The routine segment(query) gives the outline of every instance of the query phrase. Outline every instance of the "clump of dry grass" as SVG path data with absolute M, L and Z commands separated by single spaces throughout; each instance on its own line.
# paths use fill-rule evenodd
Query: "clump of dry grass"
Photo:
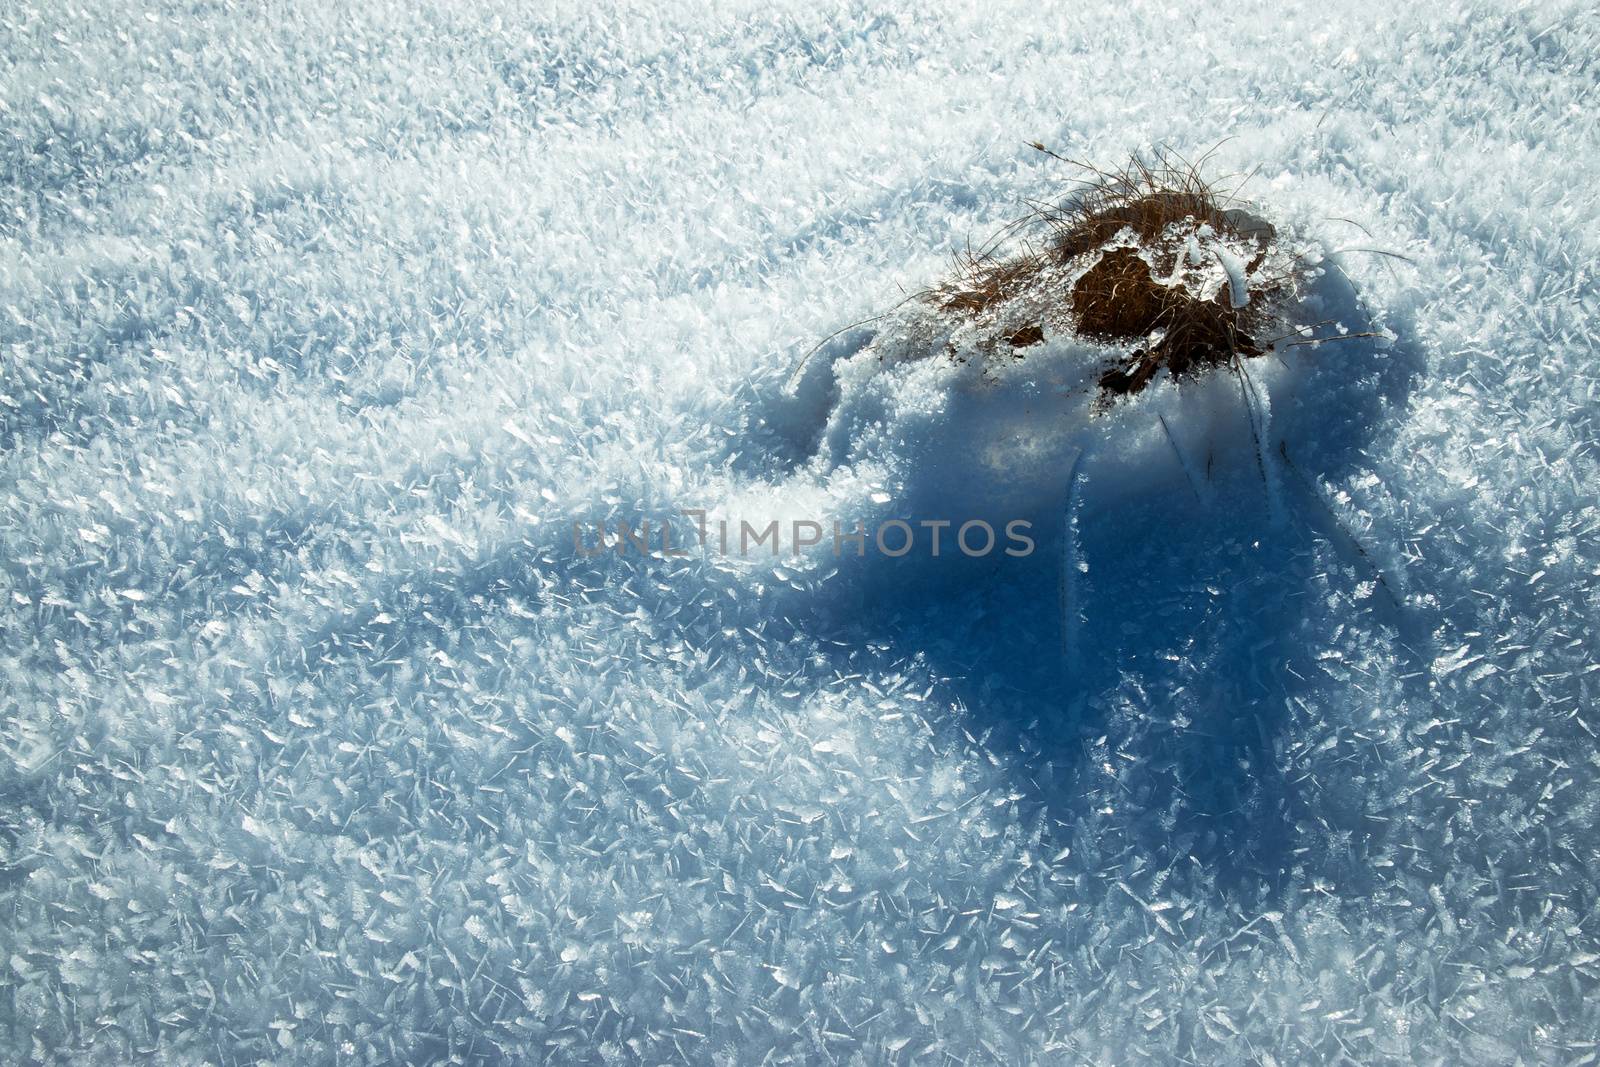
M 1294 259 L 1276 250 L 1276 231 L 1201 176 L 1199 169 L 1164 152 L 1152 163 L 1138 160 L 1109 173 L 1073 162 L 1087 174 L 1077 191 L 1060 203 L 1035 207 L 980 251 L 968 250 L 958 257 L 953 278 L 917 296 L 937 312 L 980 327 L 979 350 L 991 356 L 1004 348 L 1020 359 L 1023 349 L 1044 340 L 1046 326 L 1065 327 L 1094 340 L 1128 347 L 1128 353 L 1103 373 L 1098 382 L 1105 401 L 1140 391 L 1163 368 L 1176 377 L 1261 354 L 1267 349 L 1258 339 L 1294 286 Z M 1022 249 L 1000 254 L 1021 233 Z

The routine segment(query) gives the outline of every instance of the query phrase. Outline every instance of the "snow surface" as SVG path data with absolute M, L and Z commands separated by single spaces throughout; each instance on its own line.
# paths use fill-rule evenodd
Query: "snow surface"
M 778 3 L 596 5 L 14 1 L 0 13 L 0 657 L 0 1011 L 6 1063 L 131 1063 L 1591 1063 L 1600 1053 L 1596 707 L 1600 575 L 1596 13 L 1590 4 L 889 5 Z M 1264 214 L 1327 251 L 1318 305 L 1345 330 L 1393 336 L 1302 347 L 1258 382 L 1154 387 L 1073 443 L 1007 420 L 1072 354 L 1059 337 L 986 394 L 958 364 L 859 358 L 893 341 L 863 325 L 826 344 L 791 396 L 783 387 L 800 352 L 941 277 L 954 251 L 1064 187 L 1065 169 L 1022 142 L 1111 166 L 1158 142 L 1242 176 Z M 1024 560 L 650 560 L 576 554 L 568 524 L 707 511 L 871 521 L 919 503 L 1039 514 L 1041 550 Z

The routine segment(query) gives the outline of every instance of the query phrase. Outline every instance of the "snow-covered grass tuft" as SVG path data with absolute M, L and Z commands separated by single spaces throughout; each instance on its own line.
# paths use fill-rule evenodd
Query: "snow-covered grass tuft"
M 1106 398 L 1140 392 L 1159 371 L 1178 377 L 1264 354 L 1271 345 L 1261 330 L 1283 324 L 1279 304 L 1293 296 L 1300 267 L 1295 255 L 1280 248 L 1275 228 L 1203 176 L 1198 167 L 1162 150 L 1151 163 L 1137 158 L 1118 170 L 1105 171 L 1061 159 L 1087 175 L 1067 199 L 1037 207 L 1002 231 L 1009 240 L 958 256 L 958 274 L 923 296 L 942 313 L 979 320 L 999 337 L 982 337 L 977 345 L 988 358 L 1002 341 L 1015 357 L 1063 326 L 1094 340 L 1130 343 L 1131 351 L 1098 378 Z M 1022 250 L 1008 248 L 1020 230 Z M 1034 149 L 1061 158 L 1037 143 Z

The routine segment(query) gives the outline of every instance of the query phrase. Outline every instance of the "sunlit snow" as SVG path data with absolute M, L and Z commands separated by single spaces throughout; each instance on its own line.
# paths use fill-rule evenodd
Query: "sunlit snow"
M 1600 764 L 1594 696 L 1600 680 L 1598 17 L 1590 4 L 741 3 L 15 2 L 0 17 L 0 1062 L 41 1064 L 754 1063 L 1593 1063 L 1600 1055 Z M 1316 277 L 1303 307 L 1318 339 L 1195 383 L 1162 382 L 1098 415 L 1078 392 L 1090 346 L 1057 334 L 1002 369 L 921 352 L 904 316 L 879 319 L 1026 207 L 1067 192 L 1071 169 L 1026 145 L 1112 167 L 1163 144 L 1194 158 L 1299 242 Z M 581 553 L 571 525 L 681 518 L 683 509 L 761 521 L 1032 520 L 1038 546 L 1029 556 L 835 554 L 828 542 L 773 555 Z M 1217 283 L 1247 297 L 1224 248 Z

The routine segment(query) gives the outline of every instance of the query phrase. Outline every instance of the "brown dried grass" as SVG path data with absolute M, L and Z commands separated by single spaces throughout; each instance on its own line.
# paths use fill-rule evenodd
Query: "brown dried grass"
M 1277 234 L 1234 204 L 1234 198 L 1203 178 L 1198 167 L 1164 152 L 1153 163 L 1136 159 L 1121 169 L 1108 172 L 1064 159 L 1085 174 L 1076 191 L 1060 203 L 1038 206 L 1006 228 L 982 250 L 964 250 L 949 281 L 917 295 L 942 313 L 973 319 L 999 314 L 1021 296 L 1062 313 L 1080 335 L 1112 344 L 1135 343 L 1128 354 L 1101 375 L 1098 386 L 1107 400 L 1142 390 L 1162 368 L 1177 377 L 1265 352 L 1256 336 L 1275 314 L 1276 298 L 1293 288 L 1292 276 L 1261 278 L 1257 272 Z M 1188 286 L 1157 281 L 1158 276 L 1170 279 L 1178 263 L 1183 239 L 1207 227 L 1214 236 L 1258 249 L 1246 266 L 1251 298 L 1244 308 L 1232 308 L 1227 287 L 1206 300 Z M 1044 340 L 1044 322 L 1017 326 L 1013 323 L 983 348 L 993 352 L 1001 341 L 1020 359 L 1024 348 Z M 1019 252 L 1003 255 L 997 250 L 1020 231 L 1036 236 Z M 1105 246 L 1130 229 L 1140 248 Z M 1032 147 L 1061 159 L 1037 143 Z

